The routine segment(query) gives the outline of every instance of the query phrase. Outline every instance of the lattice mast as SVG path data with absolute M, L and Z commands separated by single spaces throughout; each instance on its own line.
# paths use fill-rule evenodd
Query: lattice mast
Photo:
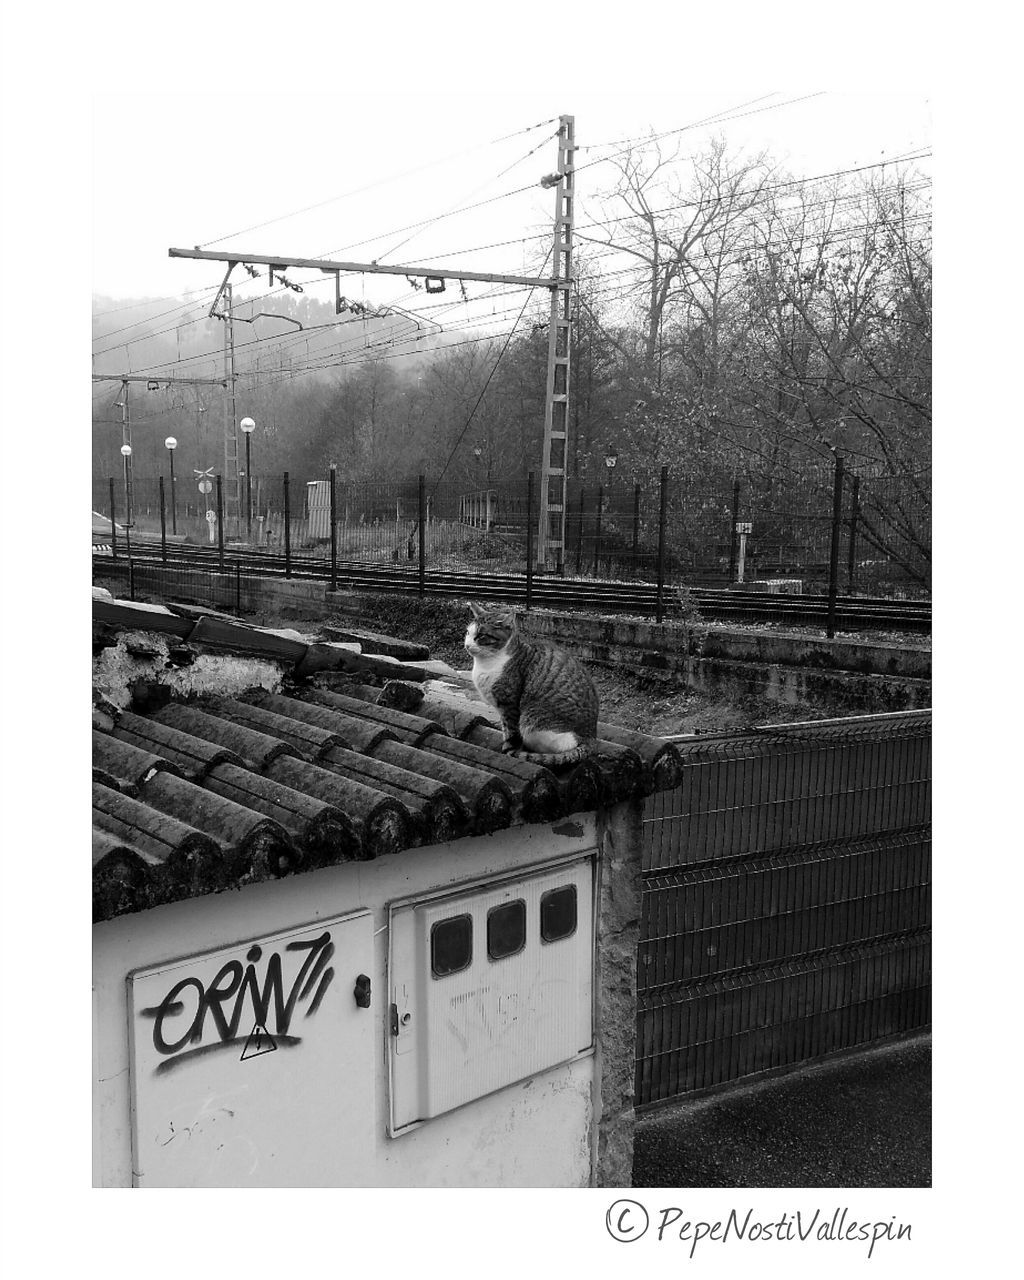
M 226 393 L 224 397 L 224 478 L 225 518 L 230 510 L 230 503 L 233 498 L 235 518 L 239 520 L 242 507 L 242 478 L 239 472 L 239 457 L 238 422 L 236 408 L 232 284 L 226 283 L 222 286 L 224 333 L 224 378 L 226 385 Z
M 574 201 L 574 116 L 561 115 L 558 137 L 558 164 L 553 179 L 557 178 L 553 244 L 553 274 L 556 282 L 551 291 L 548 356 L 536 566 L 539 571 L 563 572 L 565 555 L 566 478 L 568 455 L 568 401 L 570 381 L 570 307 L 572 268 Z

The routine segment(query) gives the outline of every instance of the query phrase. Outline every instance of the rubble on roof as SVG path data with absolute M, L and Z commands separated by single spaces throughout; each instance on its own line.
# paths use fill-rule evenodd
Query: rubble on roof
M 100 626 L 114 632 L 93 662 L 102 682 L 116 662 L 130 666 L 149 691 L 144 703 L 131 699 L 131 686 L 101 689 L 94 699 L 94 918 L 100 919 L 218 890 L 350 860 L 367 860 L 524 823 L 547 822 L 675 785 L 680 771 L 679 752 L 669 743 L 602 723 L 597 751 L 587 759 L 557 771 L 505 754 L 493 710 L 466 697 L 464 672 L 449 680 L 426 668 L 422 646 L 351 629 L 333 643 L 273 632 L 168 606 L 155 633 L 144 629 L 128 602 L 95 600 Z M 225 680 L 214 689 L 207 659 L 220 659 Z M 183 667 L 170 656 L 186 643 L 195 660 Z M 262 665 L 274 673 L 266 680 L 241 678 Z M 166 699 L 152 697 L 154 683 L 165 685 Z

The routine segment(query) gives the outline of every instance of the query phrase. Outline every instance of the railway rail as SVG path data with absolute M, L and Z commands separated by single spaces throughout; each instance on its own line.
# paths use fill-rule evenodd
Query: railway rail
M 331 579 L 334 573 L 341 588 L 527 603 L 543 607 L 580 609 L 600 613 L 627 613 L 649 618 L 656 613 L 658 590 L 656 583 L 600 580 L 538 575 L 481 572 L 405 567 L 339 559 L 333 572 L 330 560 L 301 553 L 284 554 L 242 547 L 226 546 L 222 562 L 218 548 L 170 543 L 164 549 L 158 537 L 132 538 L 132 558 L 137 566 L 172 568 L 195 572 L 236 572 L 273 578 Z M 688 590 L 704 618 L 725 621 L 824 626 L 828 615 L 827 596 L 773 594 L 697 587 Z M 931 633 L 931 602 L 839 595 L 836 606 L 836 625 L 838 630 L 884 630 Z M 126 553 L 119 549 L 116 557 L 106 548 L 94 548 L 94 568 L 127 566 Z M 676 587 L 665 583 L 662 591 L 665 616 L 672 616 Z

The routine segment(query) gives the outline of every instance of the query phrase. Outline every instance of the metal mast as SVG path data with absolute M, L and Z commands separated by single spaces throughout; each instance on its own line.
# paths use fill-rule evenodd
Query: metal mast
M 570 304 L 573 242 L 574 160 L 574 116 L 564 115 L 560 119 L 557 172 L 551 176 L 556 189 L 553 249 L 553 273 L 557 284 L 551 291 L 548 358 L 536 565 L 539 570 L 564 571 L 568 405 L 570 370 Z
M 224 337 L 224 376 L 227 387 L 227 393 L 224 398 L 224 480 L 228 495 L 234 494 L 236 519 L 241 513 L 241 478 L 239 474 L 239 454 L 238 427 L 235 398 L 234 346 L 232 285 L 226 282 L 223 286 L 224 309 L 223 318 L 225 326 Z

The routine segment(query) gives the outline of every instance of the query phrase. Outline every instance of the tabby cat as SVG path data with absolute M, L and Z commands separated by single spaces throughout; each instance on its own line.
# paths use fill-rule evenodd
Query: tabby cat
M 582 759 L 595 749 L 599 708 L 598 693 L 588 672 L 574 657 L 547 641 L 527 638 L 519 631 L 514 610 L 507 607 L 486 608 L 470 603 L 473 619 L 468 625 L 464 645 L 473 658 L 472 679 L 481 698 L 500 712 L 504 738 L 502 750 L 543 765 L 567 765 Z

